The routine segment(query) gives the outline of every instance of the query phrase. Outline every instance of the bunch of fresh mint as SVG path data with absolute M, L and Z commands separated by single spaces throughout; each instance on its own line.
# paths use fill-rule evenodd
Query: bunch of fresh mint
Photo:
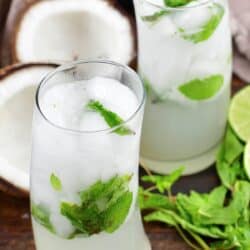
M 194 249 L 201 249 L 226 250 L 231 249 L 250 250 L 250 182 L 244 170 L 243 159 L 244 146 L 229 125 L 223 142 L 218 153 L 217 158 L 216 168 L 222 184 L 209 193 L 203 194 L 193 191 L 188 195 L 180 193 L 174 197 L 171 193 L 171 187 L 180 177 L 185 168 L 180 168 L 168 176 L 149 175 L 142 177 L 142 181 L 153 184 L 150 188 L 146 189 L 141 188 L 139 198 L 141 210 L 145 210 L 146 214 L 143 219 L 147 222 L 161 222 L 175 228 L 190 247 Z M 158 193 L 153 192 L 158 190 Z

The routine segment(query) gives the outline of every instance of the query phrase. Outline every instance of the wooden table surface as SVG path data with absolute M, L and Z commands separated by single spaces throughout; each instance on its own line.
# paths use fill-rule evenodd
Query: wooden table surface
M 15 198 L 0 192 L 0 250 L 35 250 L 32 233 L 29 210 L 29 199 L 21 199 Z M 159 224 L 148 224 L 144 226 L 151 242 L 153 250 L 186 250 L 190 249 L 179 237 L 175 230 Z M 175 185 L 174 190 L 175 193 L 179 191 L 183 192 L 187 192 L 193 189 L 202 192 L 206 192 L 220 183 L 216 175 L 214 166 L 213 166 L 205 171 L 196 175 L 184 177 Z M 233 92 L 234 92 L 241 88 L 245 84 L 235 77 L 233 83 Z

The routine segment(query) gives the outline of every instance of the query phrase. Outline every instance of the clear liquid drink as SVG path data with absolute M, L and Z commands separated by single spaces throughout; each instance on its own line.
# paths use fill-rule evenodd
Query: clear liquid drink
M 42 82 L 37 92 L 33 123 L 33 136 L 31 178 L 31 207 L 33 228 L 37 250 L 80 250 L 84 249 L 93 250 L 147 250 L 151 248 L 145 235 L 137 203 L 138 187 L 138 175 L 139 145 L 145 98 L 143 85 L 135 73 L 127 67 L 109 62 L 96 61 L 98 62 L 78 62 L 61 67 L 47 76 Z
M 165 4 L 176 2 L 169 0 L 134 0 L 137 20 L 139 48 L 139 71 L 147 89 L 148 94 L 142 135 L 141 152 L 141 164 L 161 173 L 166 173 L 182 165 L 186 166 L 186 174 L 195 173 L 209 166 L 214 160 L 218 145 L 223 137 L 227 119 L 227 114 L 230 97 L 230 87 L 232 67 L 231 62 L 232 57 L 231 38 L 229 23 L 229 13 L 227 0 L 191 0 L 187 5 L 170 7 Z

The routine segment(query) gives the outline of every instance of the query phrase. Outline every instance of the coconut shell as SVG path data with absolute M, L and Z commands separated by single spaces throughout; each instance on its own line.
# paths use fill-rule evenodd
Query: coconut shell
M 122 5 L 122 7 L 123 7 L 128 11 L 131 13 L 135 13 L 134 12 L 133 0 L 117 0 L 118 3 Z
M 11 74 L 23 69 L 28 69 L 34 67 L 46 67 L 48 66 L 54 68 L 58 66 L 59 65 L 53 64 L 47 64 L 41 63 L 37 63 L 35 64 L 17 64 L 5 67 L 5 68 L 0 69 L 0 81 L 2 80 Z M 0 177 L 0 191 L 4 192 L 12 196 L 19 197 L 28 197 L 29 195 L 28 191 L 16 186 L 13 184 L 9 182 L 1 176 Z
M 23 69 L 27 68 L 26 69 L 34 67 L 45 67 L 43 66 L 55 67 L 59 66 L 58 64 L 46 63 L 41 63 L 37 62 L 39 63 L 22 63 L 9 65 L 5 67 L 0 69 L 0 80 L 4 79 L 6 77 L 12 73 L 13 73 L 19 70 Z
M 3 34 L 1 53 L 0 65 L 4 66 L 20 62 L 17 57 L 15 45 L 16 37 L 17 36 L 21 21 L 26 11 L 30 8 L 35 4 L 46 0 L 12 0 L 12 2 L 8 16 Z M 137 47 L 136 42 L 136 28 L 135 20 L 133 12 L 123 5 L 125 4 L 115 0 L 102 0 L 108 2 L 112 6 L 118 10 L 122 15 L 129 19 L 130 25 L 131 23 L 132 36 L 134 39 L 134 50 L 135 52 Z M 135 64 L 132 59 L 132 65 Z M 136 56 L 134 54 L 133 58 Z
M 138 49 L 137 30 L 136 21 L 135 17 L 135 13 L 134 9 L 133 2 L 132 0 L 109 0 L 110 4 L 114 6 L 116 8 L 120 10 L 122 14 L 126 16 L 129 20 L 132 28 L 132 33 L 134 41 L 134 48 L 135 54 L 129 65 L 131 67 L 135 70 L 137 69 L 137 53 Z
M 29 193 L 25 190 L 15 186 L 10 183 L 6 181 L 2 178 L 0 176 L 0 191 L 1 191 L 9 195 L 16 197 L 23 198 L 27 198 L 29 197 Z
M 1 50 L 1 65 L 2 67 L 13 64 L 18 62 L 18 61 L 15 56 L 14 42 L 15 40 L 16 34 L 18 31 L 19 25 L 23 15 L 29 8 L 32 5 L 36 2 L 41 1 L 39 0 L 12 0 L 5 27 L 3 34 Z
M 5 25 L 6 20 L 10 6 L 11 2 L 10 0 L 0 0 L 0 41 L 2 41 L 2 37 L 3 29 Z

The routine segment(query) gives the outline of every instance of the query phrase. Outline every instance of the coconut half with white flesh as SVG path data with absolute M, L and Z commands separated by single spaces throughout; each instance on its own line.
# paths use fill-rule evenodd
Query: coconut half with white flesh
M 10 47 L 10 54 L 6 63 L 15 62 L 56 62 L 60 63 L 77 59 L 82 59 L 86 60 L 99 58 L 113 60 L 125 64 L 129 64 L 132 60 L 135 54 L 135 42 L 132 21 L 120 7 L 115 4 L 113 0 L 92 0 L 88 1 L 84 0 L 29 0 L 14 0 L 7 23 L 6 34 L 4 39 L 3 54 L 8 52 L 7 47 Z
M 18 196 L 27 196 L 29 189 L 29 170 L 31 146 L 31 132 L 32 116 L 36 90 L 41 78 L 54 69 L 57 65 L 39 64 L 21 64 L 5 68 L 0 71 L 0 143 L 0 189 L 13 195 Z

